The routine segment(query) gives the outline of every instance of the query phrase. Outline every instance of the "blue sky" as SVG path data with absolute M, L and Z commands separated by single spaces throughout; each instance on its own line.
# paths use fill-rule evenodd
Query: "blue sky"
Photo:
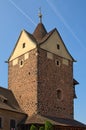
M 34 30 L 39 21 L 38 16 L 39 8 L 41 7 L 42 12 L 43 16 L 43 23 L 48 31 L 52 30 L 53 28 L 57 28 L 66 46 L 71 54 L 77 61 L 74 65 L 74 77 L 80 84 L 76 86 L 76 93 L 78 98 L 74 100 L 74 109 L 75 119 L 76 119 L 84 123 L 86 123 L 86 86 L 86 68 L 85 70 L 86 64 L 86 14 L 86 0 L 0 0 L 0 86 L 7 87 L 8 85 L 8 66 L 5 62 L 9 57 L 14 47 L 20 33 L 22 29 L 26 29 L 28 32 L 32 33 Z

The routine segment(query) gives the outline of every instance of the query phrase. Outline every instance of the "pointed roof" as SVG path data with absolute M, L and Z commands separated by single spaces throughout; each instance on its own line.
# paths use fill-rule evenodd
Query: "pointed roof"
M 47 33 L 47 31 L 42 23 L 39 23 L 33 33 L 33 35 L 38 42 L 40 42 L 42 39 Z

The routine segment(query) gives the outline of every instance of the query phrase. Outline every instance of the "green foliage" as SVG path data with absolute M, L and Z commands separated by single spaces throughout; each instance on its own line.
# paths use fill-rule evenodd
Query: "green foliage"
M 47 121 L 45 123 L 45 130 L 53 130 L 53 124 L 52 126 L 51 122 Z
M 40 130 L 53 130 L 53 125 L 50 123 L 52 122 L 46 121 L 44 126 L 40 126 L 39 129 Z M 38 130 L 38 129 L 35 125 L 31 125 L 30 130 Z
M 38 129 L 41 130 L 45 130 L 44 126 L 42 126 Z
M 35 125 L 31 125 L 30 130 L 37 130 L 37 127 Z

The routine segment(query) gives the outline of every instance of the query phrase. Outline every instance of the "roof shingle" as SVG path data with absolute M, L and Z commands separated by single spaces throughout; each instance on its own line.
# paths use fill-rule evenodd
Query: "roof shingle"
M 24 113 L 19 106 L 18 102 L 17 101 L 14 96 L 14 95 L 11 90 L 4 88 L 0 87 L 0 109 L 3 109 L 17 112 Z M 7 100 L 4 102 L 3 100 Z M 2 97 L 3 99 L 2 101 Z
M 78 121 L 71 119 L 58 118 L 56 117 L 44 116 L 37 114 L 36 114 L 31 117 L 27 119 L 25 123 L 28 124 L 33 124 L 31 123 L 38 124 L 43 124 L 47 121 L 49 121 L 54 125 L 68 126 L 79 127 L 86 127 L 86 125 L 85 125 L 82 123 Z
M 43 24 L 41 23 L 39 23 L 36 28 L 34 32 L 33 31 L 33 35 L 37 41 L 38 42 L 40 42 L 42 39 L 47 33 L 47 32 Z

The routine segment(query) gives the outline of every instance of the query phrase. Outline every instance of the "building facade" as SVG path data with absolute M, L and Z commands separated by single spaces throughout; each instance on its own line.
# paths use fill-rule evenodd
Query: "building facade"
M 31 34 L 25 30 L 22 30 L 12 53 L 8 60 L 8 91 L 12 92 L 15 98 L 16 103 L 18 104 L 18 108 L 15 108 L 15 104 L 13 107 L 17 110 L 12 110 L 14 116 L 13 117 L 17 119 L 19 118 L 17 125 L 19 129 L 29 129 L 29 125 L 33 124 L 44 124 L 45 120 L 49 120 L 56 126 L 55 129 L 59 128 L 60 129 L 85 129 L 86 126 L 83 124 L 74 120 L 74 98 L 76 98 L 75 90 L 75 86 L 79 83 L 74 79 L 73 74 L 73 62 L 75 62 L 74 58 L 71 55 L 67 49 L 59 33 L 56 28 L 48 32 L 42 22 L 41 17 L 40 18 L 40 22 L 37 26 L 33 33 L 34 34 Z M 6 98 L 5 94 L 4 97 Z M 17 115 L 15 113 L 16 111 Z
M 45 29 L 44 25 L 41 23 L 39 23 L 32 36 L 24 30 L 21 34 L 19 39 L 13 52 L 9 60 L 9 76 L 8 74 L 9 80 L 9 87 L 13 92 L 19 104 L 28 115 L 31 116 L 34 114 L 38 114 L 51 116 L 55 116 L 63 118 L 69 118 L 73 119 L 73 105 L 74 95 L 73 74 L 73 64 L 74 60 L 70 54 L 69 53 L 56 29 L 48 33 Z M 39 35 L 43 35 L 38 32 L 45 33 L 43 34 L 45 35 L 41 36 Z

